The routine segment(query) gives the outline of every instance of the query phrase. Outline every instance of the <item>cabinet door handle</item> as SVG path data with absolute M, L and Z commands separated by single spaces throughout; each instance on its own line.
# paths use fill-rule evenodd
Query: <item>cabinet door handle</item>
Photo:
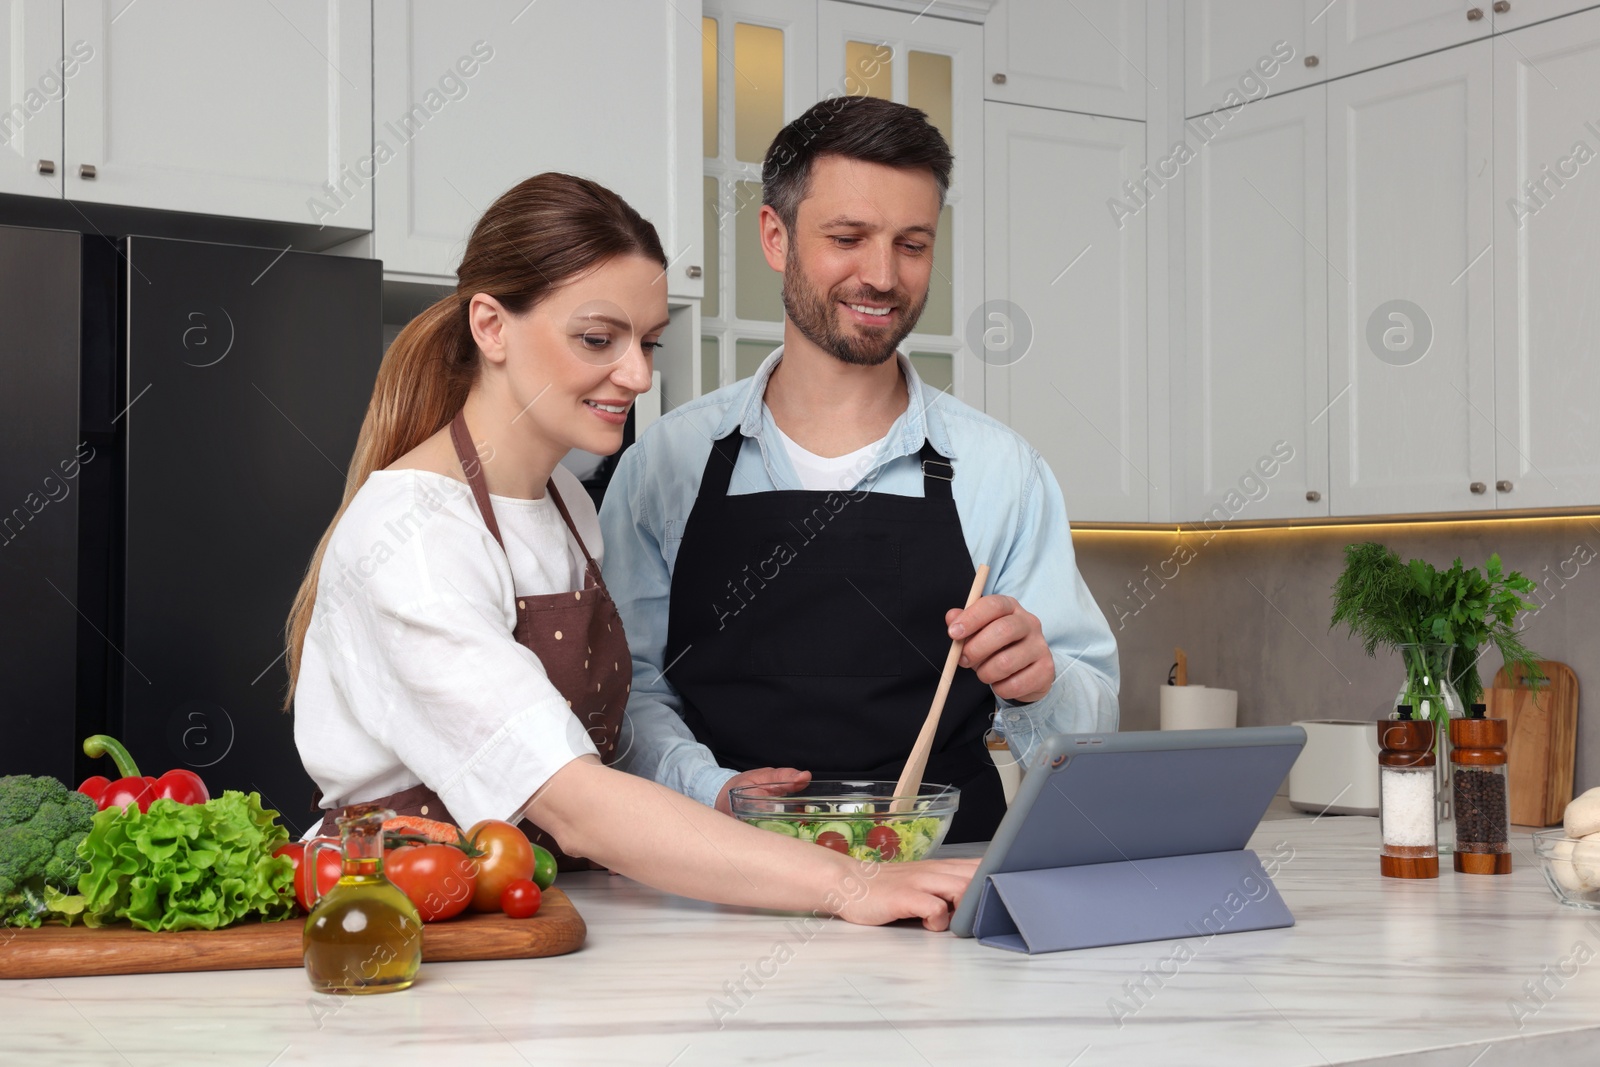
M 1508 493 L 1513 490 L 1513 483 L 1509 480 L 1497 480 L 1496 485 L 1497 492 Z
M 97 171 L 95 166 L 90 164 L 81 164 L 79 168 L 79 176 L 83 179 L 95 179 Z
M 1470 484 L 1469 488 L 1472 493 L 1481 495 L 1486 492 L 1486 485 L 1482 482 L 1475 481 Z
M 1320 491 L 1314 490 L 1308 490 L 1305 495 L 1305 499 L 1309 502 L 1315 503 L 1320 501 L 1321 497 Z
M 1509 0 L 1498 0 L 1492 5 L 1494 13 L 1503 14 L 1509 12 L 1511 6 Z
M 1483 17 L 1483 12 L 1481 8 L 1475 7 L 1467 10 L 1467 17 L 1468 21 L 1480 21 Z
M 686 269 L 687 276 L 692 279 L 698 279 L 702 277 L 703 271 L 701 266 L 697 265 L 689 265 Z
M 1007 83 L 1007 76 L 1003 73 L 996 73 L 992 75 L 992 82 L 997 85 L 1003 85 Z
M 37 172 L 42 175 L 50 175 L 55 173 L 56 165 L 53 160 L 41 159 L 37 163 Z
M 1309 68 L 1313 68 L 1318 66 L 1320 62 L 1319 57 L 1313 54 L 1311 55 L 1307 55 L 1304 59 L 1304 65 Z

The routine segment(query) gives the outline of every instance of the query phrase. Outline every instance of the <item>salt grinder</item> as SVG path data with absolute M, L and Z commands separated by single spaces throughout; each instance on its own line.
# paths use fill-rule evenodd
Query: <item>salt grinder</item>
M 1434 725 L 1431 721 L 1414 719 L 1412 705 L 1399 705 L 1397 719 L 1377 721 L 1380 773 L 1380 870 L 1383 876 L 1399 878 L 1437 878 L 1439 873 L 1435 795 Z

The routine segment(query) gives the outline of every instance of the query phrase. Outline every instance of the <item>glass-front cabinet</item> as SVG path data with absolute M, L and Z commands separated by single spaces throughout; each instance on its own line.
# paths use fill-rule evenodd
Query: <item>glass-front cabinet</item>
M 903 346 L 926 381 L 982 408 L 982 365 L 964 366 L 962 326 L 982 300 L 981 26 L 828 0 L 816 4 L 799 0 L 705 0 L 702 10 L 705 295 L 703 299 L 699 380 L 702 393 L 751 375 L 782 338 L 781 276 L 769 267 L 760 249 L 761 162 L 777 130 L 821 99 L 842 95 L 877 96 L 923 109 L 951 143 L 957 161 L 934 247 L 934 268 L 927 306 L 916 329 Z

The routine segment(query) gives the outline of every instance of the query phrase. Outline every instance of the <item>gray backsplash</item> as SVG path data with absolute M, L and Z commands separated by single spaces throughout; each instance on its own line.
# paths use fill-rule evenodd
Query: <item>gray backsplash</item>
M 1370 659 L 1343 628 L 1330 632 L 1331 588 L 1342 568 L 1344 545 L 1370 539 L 1392 547 L 1403 559 L 1424 558 L 1443 568 L 1459 555 L 1467 566 L 1479 566 L 1496 550 L 1506 565 L 1540 582 L 1541 609 L 1527 616 L 1525 640 L 1542 657 L 1572 666 L 1580 683 L 1575 790 L 1600 785 L 1600 727 L 1594 686 L 1600 683 L 1600 520 L 1575 518 L 1207 532 L 1074 532 L 1079 568 L 1118 640 L 1121 669 L 1121 725 L 1130 731 L 1158 728 L 1158 686 L 1165 681 L 1175 646 L 1187 651 L 1191 682 L 1239 690 L 1239 725 L 1272 725 L 1312 718 L 1375 718 L 1391 704 L 1401 679 L 1397 657 L 1382 651 Z M 1492 650 L 1479 665 L 1487 687 L 1502 660 Z

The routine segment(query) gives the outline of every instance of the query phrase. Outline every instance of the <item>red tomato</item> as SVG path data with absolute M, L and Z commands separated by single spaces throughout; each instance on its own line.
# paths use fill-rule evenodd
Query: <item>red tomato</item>
M 866 836 L 865 843 L 867 847 L 878 850 L 880 857 L 885 860 L 891 860 L 897 855 L 900 844 L 899 836 L 893 828 L 885 825 L 878 825 L 869 830 Z
M 836 831 L 824 831 L 816 836 L 815 843 L 840 853 L 849 854 L 849 841 L 840 833 Z
M 501 820 L 483 820 L 471 827 L 467 835 L 470 841 L 486 854 L 475 859 L 476 888 L 471 903 L 472 911 L 492 912 L 501 910 L 501 897 L 507 885 L 516 880 L 533 878 L 536 860 L 533 845 L 517 826 Z
M 417 907 L 423 922 L 431 922 L 450 919 L 464 911 L 473 898 L 476 887 L 472 859 L 456 846 L 439 844 L 405 846 L 385 853 L 384 873 Z
M 509 917 L 519 919 L 532 917 L 539 910 L 542 900 L 542 893 L 536 883 L 528 879 L 518 879 L 510 882 L 501 893 L 501 910 Z
M 278 847 L 274 852 L 274 856 L 288 856 L 294 865 L 295 873 L 294 881 L 296 900 L 303 911 L 309 912 L 314 903 L 310 889 L 310 875 L 304 868 L 304 855 L 311 842 L 295 842 Z M 317 888 L 315 896 L 319 899 L 337 883 L 342 874 L 342 855 L 339 840 L 334 838 L 318 838 L 313 840 L 329 842 L 331 847 L 319 848 L 317 864 Z

